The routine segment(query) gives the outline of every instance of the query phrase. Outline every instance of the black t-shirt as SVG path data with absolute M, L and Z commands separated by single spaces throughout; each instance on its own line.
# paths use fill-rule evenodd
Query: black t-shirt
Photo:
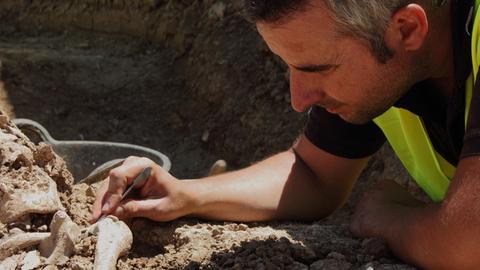
M 471 26 L 473 21 L 469 15 L 474 3 L 470 0 L 456 0 L 453 5 L 453 42 L 455 73 L 455 89 L 453 94 L 447 102 L 429 80 L 416 83 L 394 106 L 407 109 L 422 118 L 432 143 L 437 152 L 453 165 L 457 165 L 461 157 L 480 154 L 480 84 L 477 82 L 474 88 L 467 127 L 465 131 L 464 111 L 465 107 L 465 82 L 471 72 Z M 315 106 L 308 111 L 308 121 L 304 131 L 307 138 L 318 147 L 332 154 L 348 158 L 360 158 L 368 156 L 374 153 L 382 146 L 386 139 L 381 129 L 372 122 L 362 125 L 356 125 L 348 123 L 335 114 L 331 114 L 322 108 Z

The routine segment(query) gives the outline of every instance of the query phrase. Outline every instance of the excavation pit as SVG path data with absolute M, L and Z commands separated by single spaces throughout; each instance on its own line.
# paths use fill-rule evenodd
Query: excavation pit
M 2 63 L 0 101 L 3 110 L 12 118 L 27 118 L 43 124 L 57 141 L 102 141 L 125 142 L 157 150 L 169 157 L 172 163 L 171 173 L 180 178 L 194 178 L 206 175 L 211 164 L 220 159 L 226 160 L 232 169 L 243 167 L 274 153 L 288 148 L 302 129 L 305 118 L 290 108 L 286 70 L 280 60 L 272 56 L 252 27 L 240 15 L 238 4 L 228 1 L 111 1 L 107 4 L 88 1 L 7 1 L 0 2 L 0 59 Z M 313 222 L 231 223 L 184 219 L 163 224 L 137 218 L 128 223 L 133 235 L 132 249 L 117 261 L 117 269 L 318 269 L 330 267 L 334 269 L 412 269 L 393 258 L 381 242 L 354 238 L 348 230 L 349 217 L 356 200 L 374 178 L 403 178 L 388 149 L 383 149 L 364 174 L 350 202 L 333 216 L 325 220 Z M 87 222 L 96 189 L 95 185 L 75 185 L 66 170 L 47 171 L 56 184 L 61 201 L 72 221 L 83 229 L 89 226 Z M 52 212 L 0 224 L 0 239 L 20 229 L 26 233 L 46 233 L 51 231 Z M 58 269 L 90 269 L 94 264 L 96 237 L 90 235 L 79 240 L 76 252 Z M 35 245 L 15 252 L 1 263 L 29 263 L 46 260 Z M 10 172 L 27 165 L 32 154 L 9 163 Z M 36 146 L 43 156 L 51 152 L 44 146 Z M 38 163 L 45 167 L 49 162 L 38 158 Z M 51 168 L 61 168 L 61 164 L 53 162 Z

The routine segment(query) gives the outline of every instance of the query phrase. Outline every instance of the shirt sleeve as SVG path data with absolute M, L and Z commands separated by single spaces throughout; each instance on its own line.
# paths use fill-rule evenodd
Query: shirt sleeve
M 460 159 L 469 156 L 480 155 L 480 87 L 479 80 L 477 80 L 474 87 L 471 101 L 467 125 L 465 132 L 464 140 L 461 154 Z
M 346 122 L 337 115 L 329 113 L 325 109 L 315 106 L 310 109 L 306 126 L 304 132 L 306 137 L 317 147 L 331 154 L 346 158 L 356 159 L 366 157 L 375 153 L 385 143 L 386 139 L 383 133 L 379 127 L 371 121 L 363 125 L 356 125 Z

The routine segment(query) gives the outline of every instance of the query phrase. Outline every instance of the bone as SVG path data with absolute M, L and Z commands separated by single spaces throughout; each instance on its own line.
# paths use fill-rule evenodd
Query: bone
M 46 239 L 50 236 L 50 233 L 33 233 L 17 232 L 6 236 L 0 240 L 0 261 L 12 255 L 21 250 L 37 245 L 42 241 Z
M 35 269 L 41 265 L 42 264 L 42 260 L 38 251 L 36 250 L 32 250 L 26 254 L 21 264 L 21 270 L 28 270 Z
M 74 223 L 65 211 L 59 211 L 55 213 L 50 226 L 51 232 L 51 236 L 41 242 L 39 248 L 42 256 L 47 258 L 46 263 L 52 265 L 62 265 L 66 263 L 71 255 L 74 254 L 74 248 L 76 243 L 79 239 L 80 233 L 80 229 L 78 225 Z
M 92 225 L 93 233 L 97 233 L 98 237 L 95 253 L 94 270 L 112 270 L 116 269 L 117 261 L 119 257 L 125 255 L 130 250 L 133 240 L 133 236 L 131 231 L 127 225 L 123 221 L 119 221 L 115 216 L 109 216 Z
M 13 256 L 12 256 L 2 260 L 0 260 L 0 269 L 5 270 L 16 270 L 18 265 L 20 264 L 21 259 L 21 255 L 15 255 Z
M 22 167 L 18 170 L 7 172 L 1 175 L 2 183 L 0 183 L 0 223 L 9 223 L 19 219 L 23 216 L 34 213 L 41 214 L 45 214 L 54 213 L 63 208 L 58 193 L 56 184 L 44 171 L 35 166 L 30 168 L 26 167 Z

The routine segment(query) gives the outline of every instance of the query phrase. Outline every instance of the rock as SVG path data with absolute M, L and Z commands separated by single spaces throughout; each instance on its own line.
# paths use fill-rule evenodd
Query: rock
M 325 260 L 320 260 L 315 262 L 311 265 L 310 266 L 310 270 L 347 270 L 351 268 L 352 266 L 351 264 L 345 261 L 341 261 L 333 259 L 323 259 Z
M 376 238 L 370 238 L 363 240 L 361 244 L 366 255 L 367 254 L 372 256 L 375 258 L 389 256 L 390 252 L 386 243 L 384 240 Z
M 0 222 L 5 223 L 12 222 L 26 215 L 34 213 L 41 214 L 45 214 L 54 213 L 63 208 L 59 195 L 55 181 L 50 178 L 46 172 L 35 166 L 31 168 L 22 167 L 17 170 L 7 172 L 1 175 L 2 181 L 0 184 Z
M 293 270 L 307 270 L 309 269 L 308 266 L 298 262 L 294 262 L 292 265 L 288 266 L 288 269 Z
M 41 263 L 41 258 L 39 252 L 36 250 L 32 250 L 26 254 L 21 264 L 21 269 L 24 270 L 31 270 L 36 268 L 40 266 L 42 262 Z
M 209 10 L 208 13 L 209 18 L 212 19 L 217 19 L 221 20 L 224 18 L 224 14 L 226 9 L 226 5 L 222 2 L 218 2 L 214 4 L 213 4 Z
M 225 160 L 221 159 L 219 160 L 217 160 L 211 167 L 208 173 L 208 176 L 212 176 L 217 175 L 223 173 L 227 171 L 227 163 Z
M 18 265 L 19 265 L 20 255 L 15 255 L 2 260 L 0 260 L 0 269 L 5 270 L 16 270 Z
M 299 245 L 294 245 L 292 248 L 292 255 L 294 259 L 303 262 L 312 263 L 317 257 L 315 253 L 311 248 Z

